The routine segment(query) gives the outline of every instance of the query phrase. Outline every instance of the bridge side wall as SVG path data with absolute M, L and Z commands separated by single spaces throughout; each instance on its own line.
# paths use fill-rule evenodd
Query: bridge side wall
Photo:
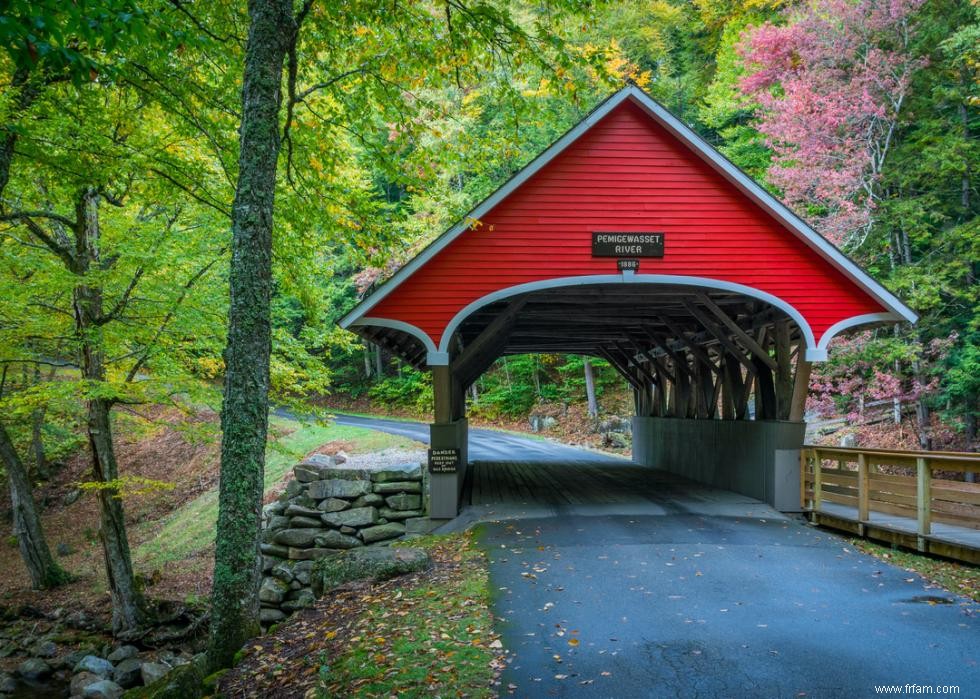
M 710 485 L 729 490 L 764 501 L 782 511 L 799 511 L 799 451 L 804 443 L 805 427 L 804 422 L 764 421 L 705 420 L 649 417 L 633 417 L 633 462 L 661 469 Z

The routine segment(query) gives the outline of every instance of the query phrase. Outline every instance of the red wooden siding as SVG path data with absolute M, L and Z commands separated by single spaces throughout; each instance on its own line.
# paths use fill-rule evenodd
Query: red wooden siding
M 639 273 L 699 276 L 742 284 L 773 294 L 795 307 L 808 321 L 817 340 L 834 323 L 857 315 L 887 310 L 732 185 L 635 105 L 626 100 L 487 214 L 478 229 L 465 232 L 407 279 L 366 315 L 401 321 L 420 327 L 438 345 L 445 327 L 463 307 L 489 293 L 522 283 L 568 276 L 617 273 L 616 260 L 591 258 L 592 231 L 664 231 L 667 251 L 662 259 L 641 259 Z

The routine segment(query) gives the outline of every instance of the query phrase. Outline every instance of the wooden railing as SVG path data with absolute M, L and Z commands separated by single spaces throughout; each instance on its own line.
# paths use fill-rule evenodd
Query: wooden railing
M 825 507 L 826 502 L 856 509 L 856 522 L 861 525 L 859 533 L 864 534 L 864 525 L 875 524 L 872 512 L 913 520 L 920 550 L 928 550 L 928 544 L 922 540 L 933 535 L 933 523 L 940 523 L 972 530 L 980 530 L 980 484 L 957 479 L 958 474 L 980 472 L 980 453 L 909 451 L 814 446 L 806 445 L 801 453 L 801 504 L 804 509 L 816 513 L 834 510 L 839 514 L 841 508 Z M 888 518 L 877 518 L 879 523 Z

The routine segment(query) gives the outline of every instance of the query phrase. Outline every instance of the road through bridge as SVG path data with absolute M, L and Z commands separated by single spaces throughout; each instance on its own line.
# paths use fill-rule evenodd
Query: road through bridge
M 873 697 L 878 686 L 901 686 L 900 694 L 927 687 L 938 695 L 946 687 L 955 696 L 975 696 L 980 688 L 980 606 L 936 588 L 915 574 L 859 552 L 847 540 L 779 512 L 761 501 L 617 458 L 542 440 L 488 430 L 471 430 L 472 502 L 445 528 L 460 529 L 482 520 L 476 531 L 489 559 L 494 616 L 510 661 L 502 677 L 501 696 L 609 698 L 686 697 Z M 428 441 L 427 425 L 340 415 L 337 422 L 376 429 Z

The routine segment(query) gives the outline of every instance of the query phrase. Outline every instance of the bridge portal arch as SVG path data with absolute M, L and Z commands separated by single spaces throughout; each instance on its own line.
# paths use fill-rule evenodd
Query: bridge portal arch
M 781 473 L 803 441 L 803 412 L 811 362 L 826 360 L 831 338 L 852 328 L 916 320 L 916 313 L 635 85 L 628 85 L 603 103 L 347 314 L 339 324 L 432 374 L 435 400 L 432 448 L 445 453 L 443 462 L 432 464 L 432 515 L 455 517 L 466 469 L 465 388 L 500 355 L 537 352 L 589 354 L 606 358 L 634 389 L 634 460 L 665 469 L 688 468 L 688 475 L 775 503 Z M 703 445 L 702 449 L 681 452 L 670 445 Z

